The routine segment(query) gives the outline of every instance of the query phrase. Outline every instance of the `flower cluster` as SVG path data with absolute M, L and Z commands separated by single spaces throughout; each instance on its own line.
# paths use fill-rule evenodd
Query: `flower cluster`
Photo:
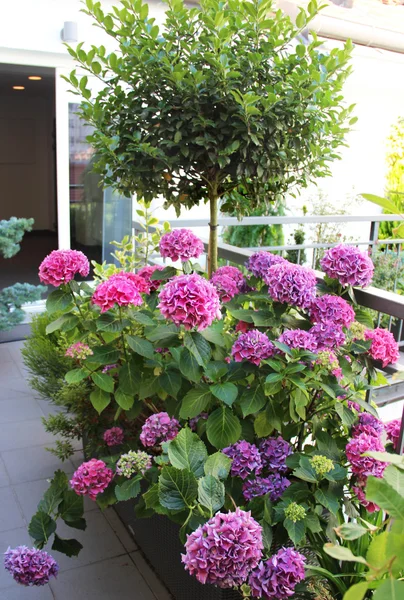
M 243 479 L 245 479 L 253 473 L 258 474 L 262 471 L 262 466 L 260 452 L 256 446 L 244 440 L 242 440 L 222 450 L 222 452 L 230 458 L 232 458 L 231 473 L 232 476 L 238 476 Z
M 221 301 L 225 303 L 230 301 L 234 296 L 240 292 L 245 283 L 245 281 L 242 273 L 238 268 L 230 266 L 224 266 L 217 269 L 211 277 L 211 282 L 217 290 Z
M 93 355 L 93 352 L 87 344 L 80 342 L 76 342 L 66 349 L 65 356 L 73 359 L 80 360 L 85 360 L 89 356 Z
M 159 412 L 161 413 L 154 414 L 147 418 L 141 430 L 140 440 L 144 447 L 151 447 L 156 445 L 174 439 L 179 431 L 180 425 L 177 419 L 170 417 L 167 412 Z
M 306 517 L 306 509 L 300 505 L 295 502 L 291 502 L 285 509 L 284 513 L 286 518 L 295 523 L 302 520 Z
M 215 319 L 221 318 L 219 297 L 215 287 L 209 282 L 199 275 L 194 273 L 189 275 L 182 275 L 174 277 L 167 283 L 164 286 L 159 294 L 159 298 L 160 302 L 158 307 L 165 318 L 173 322 L 178 326 L 182 325 L 189 330 L 195 327 L 200 331 L 211 325 Z
M 144 279 L 147 283 L 149 287 L 150 292 L 154 292 L 158 289 L 160 285 L 162 280 L 155 279 L 151 279 L 151 277 L 155 271 L 162 271 L 165 267 L 158 265 L 146 265 L 139 270 L 137 274 Z
M 121 445 L 124 440 L 124 433 L 122 427 L 112 427 L 104 432 L 103 439 L 107 445 L 111 447 L 114 446 Z
M 222 588 L 229 588 L 242 585 L 246 580 L 251 571 L 257 567 L 262 556 L 263 544 L 261 526 L 251 517 L 251 513 L 237 508 L 235 512 L 225 513 L 219 512 L 188 536 L 185 546 L 186 553 L 182 557 L 185 568 L 201 582 L 216 585 Z
M 99 284 L 94 293 L 92 298 L 92 302 L 100 307 L 103 313 L 113 308 L 116 304 L 121 307 L 131 305 L 138 306 L 142 304 L 142 299 L 141 294 L 138 288 L 138 283 L 133 280 L 128 274 L 117 274 L 111 276 L 109 279 Z
M 364 432 L 352 438 L 348 443 L 346 447 L 346 454 L 347 458 L 351 464 L 352 472 L 361 477 L 367 477 L 371 475 L 377 477 L 382 477 L 385 468 L 385 464 L 369 456 L 363 456 L 363 454 L 372 451 L 384 451 L 384 447 L 379 437 Z
M 249 501 L 256 497 L 262 496 L 268 494 L 271 501 L 275 502 L 280 499 L 283 493 L 290 484 L 290 481 L 279 473 L 272 473 L 267 477 L 257 477 L 253 479 L 245 481 L 243 485 L 243 495 L 245 499 Z
M 323 350 L 329 348 L 336 348 L 344 344 L 346 338 L 344 333 L 341 327 L 331 322 L 318 322 L 309 330 L 316 340 L 318 349 Z
M 56 577 L 59 570 L 58 564 L 53 557 L 45 551 L 21 545 L 13 549 L 9 547 L 4 555 L 4 564 L 5 568 L 13 577 L 16 582 L 24 586 L 42 586 L 47 584 L 51 577 Z
M 121 271 L 111 277 L 121 277 L 132 282 L 136 287 L 139 293 L 143 293 L 148 294 L 150 293 L 150 285 L 146 278 L 143 277 L 140 273 L 126 272 Z
M 143 451 L 134 451 L 132 450 L 127 453 L 122 455 L 117 462 L 116 467 L 116 474 L 129 478 L 133 475 L 139 473 L 143 475 L 146 471 L 150 469 L 152 465 L 152 457 Z
M 74 250 L 54 250 L 43 260 L 39 268 L 39 278 L 41 282 L 56 287 L 70 282 L 77 273 L 83 277 L 88 277 L 90 267 L 88 259 L 82 252 Z
M 343 374 L 337 357 L 335 353 L 329 350 L 321 350 L 317 356 L 316 363 L 328 369 L 333 375 L 339 379 L 341 378 Z
M 287 330 L 282 333 L 278 341 L 286 345 L 290 348 L 302 350 L 307 350 L 312 352 L 316 352 L 317 348 L 317 343 L 316 339 L 313 334 L 307 331 L 299 329 L 293 330 Z
M 323 476 L 328 473 L 334 469 L 334 465 L 331 459 L 329 459 L 325 456 L 321 455 L 315 455 L 310 459 L 310 463 L 314 470 L 318 475 Z
M 384 368 L 388 364 L 397 362 L 399 358 L 399 350 L 398 345 L 394 338 L 393 334 L 387 330 L 382 328 L 377 328 L 373 330 L 366 330 L 364 336 L 366 340 L 372 340 L 369 352 L 373 359 L 381 361 Z
M 182 262 L 186 262 L 191 258 L 198 258 L 204 251 L 204 247 L 203 242 L 188 229 L 176 229 L 168 233 L 164 234 L 161 238 L 159 247 L 161 256 L 166 258 L 170 258 L 174 262 L 180 259 Z
M 352 337 L 352 339 L 361 340 L 365 340 L 365 335 L 366 329 L 365 325 L 362 324 L 356 321 L 355 321 L 351 324 L 350 329 L 350 334 Z
M 264 278 L 270 267 L 274 265 L 286 261 L 281 256 L 273 254 L 269 252 L 265 251 L 258 251 L 249 257 L 249 258 L 245 265 L 248 270 L 256 277 Z
M 386 424 L 385 428 L 387 435 L 388 440 L 391 441 L 395 449 L 397 450 L 398 443 L 401 429 L 401 419 L 396 419 Z
M 327 294 L 315 299 L 309 310 L 310 317 L 313 322 L 320 323 L 333 323 L 342 327 L 348 328 L 353 322 L 355 318 L 355 314 L 352 308 L 347 301 L 340 297 Z
M 301 308 L 310 308 L 315 297 L 316 289 L 316 277 L 313 270 L 283 260 L 283 261 L 270 267 L 264 277 L 265 282 L 268 286 L 268 291 L 273 300 L 277 302 L 284 303 Z
M 367 254 L 362 252 L 356 247 L 343 244 L 340 244 L 335 247 L 327 250 L 320 263 L 323 270 L 330 278 L 337 279 L 344 286 L 359 286 L 363 288 L 369 286 L 372 280 L 374 270 L 374 266 L 371 259 Z
M 273 344 L 265 334 L 255 329 L 253 329 L 241 334 L 232 346 L 231 354 L 236 362 L 248 361 L 256 365 L 259 365 L 261 361 L 272 356 L 275 352 L 275 347 Z
M 294 595 L 294 591 L 297 584 L 305 578 L 305 572 L 304 565 L 306 560 L 304 556 L 292 548 L 281 548 L 276 554 L 266 561 L 259 564 L 258 568 L 253 571 L 248 580 L 248 584 L 251 589 L 251 596 L 254 598 L 260 598 L 263 600 L 284 600 Z
M 353 427 L 352 432 L 354 437 L 358 437 L 360 434 L 364 433 L 378 437 L 382 435 L 385 429 L 384 425 L 379 419 L 367 412 L 363 412 L 358 415 L 358 423 Z
M 82 463 L 74 473 L 70 482 L 72 489 L 79 495 L 88 496 L 92 500 L 96 500 L 97 495 L 103 492 L 108 486 L 112 480 L 114 475 L 112 470 L 108 468 L 104 461 L 93 458 L 89 461 Z
M 286 459 L 292 452 L 291 445 L 280 436 L 276 437 L 270 437 L 262 441 L 259 448 L 263 465 L 266 468 L 272 471 L 282 473 L 286 472 L 288 468 L 286 464 Z

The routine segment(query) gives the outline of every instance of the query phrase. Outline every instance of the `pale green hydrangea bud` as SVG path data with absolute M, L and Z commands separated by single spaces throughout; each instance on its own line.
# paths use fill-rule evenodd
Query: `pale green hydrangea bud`
M 121 456 L 116 465 L 116 471 L 118 475 L 122 475 L 128 478 L 135 474 L 144 474 L 147 470 L 151 468 L 152 464 L 152 459 L 150 455 L 143 451 L 129 451 L 128 453 L 121 455 Z
M 334 465 L 332 461 L 325 456 L 321 455 L 315 455 L 310 461 L 311 465 L 315 471 L 318 475 L 323 476 L 328 473 L 334 469 Z
M 297 504 L 298 503 L 292 502 L 285 510 L 285 517 L 295 523 L 298 521 L 303 520 L 306 516 L 306 511 L 304 507 Z

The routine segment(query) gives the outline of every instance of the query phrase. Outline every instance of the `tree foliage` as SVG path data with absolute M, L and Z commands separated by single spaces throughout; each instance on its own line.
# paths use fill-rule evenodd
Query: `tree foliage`
M 402 117 L 391 127 L 391 131 L 387 141 L 388 142 L 387 161 L 388 170 L 386 178 L 386 196 L 396 207 L 396 213 L 402 213 L 404 210 L 404 118 Z M 400 224 L 397 222 L 384 222 L 380 224 L 380 238 L 390 239 L 394 237 L 392 230 Z

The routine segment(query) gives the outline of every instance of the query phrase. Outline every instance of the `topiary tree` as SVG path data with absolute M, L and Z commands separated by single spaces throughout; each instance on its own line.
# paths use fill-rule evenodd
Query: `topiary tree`
M 202 202 L 210 202 L 209 274 L 217 268 L 217 225 L 219 200 L 242 188 L 252 208 L 279 197 L 293 186 L 304 186 L 310 181 L 329 174 L 329 162 L 338 157 L 338 150 L 348 129 L 352 107 L 343 106 L 341 90 L 350 69 L 347 65 L 352 44 L 348 41 L 344 48 L 323 52 L 315 35 L 306 47 L 296 39 L 318 12 L 318 3 L 312 0 L 305 11 L 301 7 L 295 24 L 269 0 L 240 1 L 202 0 L 200 7 L 188 8 L 179 0 L 168 0 L 165 27 L 160 30 L 153 18 L 148 16 L 149 6 L 141 0 L 124 0 L 110 13 L 103 12 L 100 1 L 86 0 L 86 13 L 117 42 L 117 51 L 109 54 L 103 46 L 84 51 L 82 43 L 68 50 L 79 65 L 104 83 L 104 88 L 92 98 L 87 76 L 78 77 L 74 70 L 68 79 L 76 93 L 84 97 L 80 110 L 82 117 L 95 128 L 90 138 L 99 158 L 96 167 L 105 184 L 128 196 L 135 194 L 148 200 L 160 195 L 179 213 L 182 207 L 190 208 Z

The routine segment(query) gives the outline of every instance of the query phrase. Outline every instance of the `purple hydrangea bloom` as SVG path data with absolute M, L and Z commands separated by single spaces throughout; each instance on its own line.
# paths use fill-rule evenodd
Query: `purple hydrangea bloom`
M 231 354 L 236 362 L 241 362 L 244 360 L 251 362 L 256 365 L 259 365 L 261 361 L 272 356 L 275 352 L 275 347 L 273 344 L 265 334 L 255 329 L 253 329 L 241 334 L 232 346 Z
M 199 420 L 207 420 L 209 416 L 210 415 L 206 412 L 202 412 L 197 416 L 189 419 L 189 426 L 192 431 L 196 431 Z
M 317 342 L 315 337 L 310 332 L 299 329 L 294 330 L 288 330 L 283 333 L 279 338 L 279 342 L 283 343 L 291 348 L 311 351 L 312 352 L 317 352 Z
M 225 303 L 230 301 L 233 297 L 239 293 L 245 282 L 242 272 L 238 268 L 230 266 L 224 266 L 217 269 L 213 274 L 211 278 L 211 282 L 217 290 L 221 301 Z
M 344 344 L 346 338 L 341 326 L 335 324 L 331 322 L 322 322 L 314 325 L 310 330 L 310 332 L 314 337 L 316 339 L 318 350 L 321 350 L 338 347 Z
M 4 564 L 5 568 L 13 577 L 16 582 L 25 586 L 42 586 L 47 584 L 51 577 L 56 577 L 59 570 L 58 564 L 53 557 L 43 550 L 39 550 L 34 548 L 31 549 L 26 546 L 19 546 L 13 549 L 9 547 L 4 556 Z
M 251 574 L 248 580 L 248 584 L 251 589 L 251 596 L 255 598 L 260 598 L 263 600 L 284 600 L 294 595 L 295 586 L 305 578 L 305 573 L 304 564 L 306 560 L 304 556 L 292 548 L 281 548 L 278 552 L 265 562 L 261 562 L 258 567 Z
M 368 254 L 362 252 L 356 247 L 343 244 L 340 244 L 335 247 L 327 250 L 324 256 L 321 260 L 321 267 L 328 277 L 338 280 L 343 285 L 359 286 L 363 288 L 370 285 L 373 276 L 374 266 Z
M 395 449 L 397 449 L 398 442 L 401 429 L 401 419 L 396 419 L 386 424 L 386 428 L 387 438 L 392 442 Z
M 261 442 L 259 448 L 263 465 L 266 468 L 272 471 L 282 473 L 287 471 L 286 459 L 292 452 L 291 445 L 280 436 L 276 437 L 271 437 L 267 438 Z
M 333 323 L 342 327 L 349 328 L 355 319 L 355 313 L 349 303 L 341 297 L 327 294 L 316 298 L 308 311 L 313 322 L 322 323 Z
M 222 452 L 230 458 L 232 458 L 231 473 L 232 476 L 238 476 L 243 479 L 245 479 L 253 473 L 259 474 L 262 469 L 261 457 L 258 449 L 255 445 L 243 440 L 242 440 L 222 450 Z
M 366 412 L 363 412 L 358 415 L 358 422 L 353 428 L 353 435 L 356 437 L 362 433 L 366 433 L 370 435 L 379 436 L 384 432 L 385 428 L 382 422 L 371 414 Z
M 311 306 L 316 294 L 316 278 L 314 270 L 294 264 L 284 260 L 282 262 L 270 267 L 264 277 L 264 280 L 268 287 L 269 294 L 274 301 L 291 305 L 306 309 Z
M 262 496 L 269 493 L 270 500 L 275 503 L 281 497 L 283 493 L 290 484 L 290 481 L 279 473 L 274 473 L 265 478 L 259 477 L 255 479 L 247 480 L 243 485 L 243 495 L 246 500 L 251 500 L 256 497 Z
M 265 251 L 258 251 L 249 257 L 249 258 L 245 265 L 248 270 L 256 277 L 260 277 L 263 278 L 271 266 L 286 261 L 281 256 L 273 254 L 269 252 Z
M 384 451 L 384 447 L 379 437 L 365 433 L 361 433 L 360 435 L 351 439 L 346 446 L 346 455 L 348 460 L 352 466 L 352 472 L 362 477 L 366 477 L 370 475 L 377 477 L 382 477 L 386 464 L 368 456 L 361 456 L 365 453 L 371 451 Z
M 359 404 L 356 402 L 349 400 L 348 401 L 348 408 L 355 411 L 360 412 L 361 408 Z M 337 397 L 337 399 L 342 398 L 342 399 L 346 397 L 345 396 L 343 397 Z
M 161 256 L 164 257 L 169 258 L 175 262 L 180 259 L 182 262 L 186 262 L 191 258 L 198 258 L 204 251 L 204 245 L 201 239 L 194 235 L 193 232 L 187 229 L 175 229 L 168 233 L 164 234 L 161 238 L 159 246 Z
M 147 418 L 142 428 L 142 431 L 140 435 L 140 440 L 145 447 L 151 447 L 164 442 L 174 439 L 178 433 L 180 426 L 178 420 L 169 416 L 167 412 L 159 412 L 161 413 L 154 414 Z
M 184 325 L 185 329 L 189 330 L 195 327 L 200 331 L 211 325 L 215 319 L 220 319 L 221 317 L 219 297 L 215 287 L 208 281 L 196 273 L 173 277 L 169 282 L 165 284 L 159 294 L 159 298 L 160 302 L 158 307 L 165 318 L 170 320 L 178 326 Z
M 182 557 L 182 561 L 190 574 L 195 576 L 199 582 L 212 584 L 222 588 L 230 588 L 241 585 L 246 581 L 249 574 L 259 563 L 262 557 L 263 544 L 262 539 L 262 527 L 251 517 L 251 513 L 237 508 L 235 512 L 225 513 L 218 513 L 188 536 L 185 546 L 186 553 Z

